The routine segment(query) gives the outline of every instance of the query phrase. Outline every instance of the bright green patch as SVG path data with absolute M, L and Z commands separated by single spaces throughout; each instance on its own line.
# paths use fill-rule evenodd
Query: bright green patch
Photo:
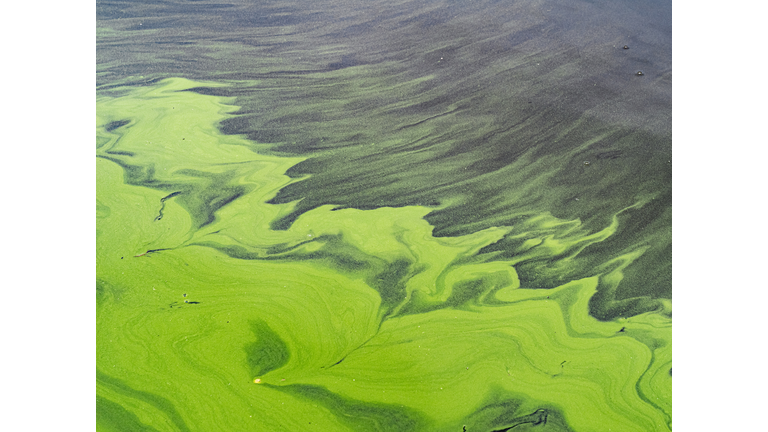
M 98 98 L 97 199 L 97 345 L 99 430 L 114 430 L 122 422 L 125 430 L 419 430 L 460 430 L 466 425 L 495 429 L 663 431 L 671 428 L 671 321 L 666 310 L 603 323 L 589 315 L 590 302 L 600 287 L 618 283 L 624 267 L 643 252 L 620 256 L 588 278 L 558 281 L 554 289 L 542 290 L 521 286 L 517 266 L 545 273 L 570 266 L 577 251 L 602 243 L 616 232 L 622 212 L 605 229 L 593 235 L 578 229 L 579 221 L 563 221 L 543 213 L 515 226 L 499 226 L 456 237 L 434 237 L 425 216 L 433 209 L 422 207 L 335 210 L 330 204 L 302 213 L 286 231 L 274 231 L 269 226 L 292 212 L 295 203 L 267 204 L 281 188 L 293 182 L 284 172 L 302 160 L 257 154 L 258 145 L 237 136 L 222 136 L 215 126 L 236 109 L 221 99 L 184 90 L 203 84 L 172 78 L 155 86 L 126 91 L 123 96 Z M 521 239 L 518 253 L 504 259 L 477 253 L 511 235 Z

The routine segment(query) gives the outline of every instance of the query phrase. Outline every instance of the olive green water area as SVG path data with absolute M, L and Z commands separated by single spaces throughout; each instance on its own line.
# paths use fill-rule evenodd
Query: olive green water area
M 602 321 L 590 315 L 590 303 L 615 301 L 597 296 L 599 286 L 615 289 L 648 246 L 613 256 L 588 270 L 585 277 L 569 278 L 581 252 L 612 240 L 623 228 L 627 214 L 653 204 L 650 194 L 612 213 L 599 229 L 585 229 L 578 219 L 561 219 L 548 212 L 520 216 L 517 224 L 501 224 L 451 236 L 436 236 L 426 216 L 450 204 L 353 209 L 328 203 L 300 212 L 289 226 L 273 229 L 301 203 L 274 201 L 281 190 L 302 180 L 285 174 L 306 158 L 271 154 L 268 146 L 240 136 L 222 134 L 218 127 L 238 110 L 233 100 L 188 90 L 221 88 L 225 84 L 174 78 L 141 87 L 116 87 L 97 98 L 97 430 L 134 431 L 507 431 L 662 431 L 671 429 L 671 301 L 661 299 L 656 310 Z M 518 269 L 546 274 L 553 286 L 545 290 L 523 285 Z
M 269 202 L 286 210 L 268 221 L 273 230 L 288 230 L 307 212 L 324 208 L 373 209 L 385 207 L 430 206 L 425 216 L 436 237 L 464 236 L 506 225 L 511 231 L 477 251 L 482 258 L 513 262 L 522 287 L 554 289 L 564 283 L 621 268 L 621 283 L 600 277 L 589 314 L 604 321 L 663 309 L 671 294 L 671 2 L 663 0 L 472 0 L 313 0 L 97 1 L 97 79 L 99 95 L 118 94 L 123 85 L 146 86 L 168 77 L 183 77 L 201 82 L 194 92 L 230 98 L 240 108 L 218 124 L 219 131 L 259 142 L 259 153 L 299 159 L 284 172 L 293 180 L 278 187 Z M 185 193 L 169 199 L 194 207 L 195 226 L 210 220 L 214 211 L 250 192 L 253 186 L 236 182 L 240 171 L 227 169 L 203 175 L 188 167 L 200 195 Z M 147 163 L 126 168 L 132 183 L 156 187 L 168 195 L 192 189 L 161 184 Z M 111 126 L 116 132 L 124 119 L 115 117 Z M 596 234 L 603 241 L 576 241 Z M 602 231 L 615 223 L 614 234 Z

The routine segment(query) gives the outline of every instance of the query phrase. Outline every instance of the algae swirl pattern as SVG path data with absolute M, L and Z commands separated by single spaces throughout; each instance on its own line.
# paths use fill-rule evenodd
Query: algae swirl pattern
M 97 97 L 97 430 L 200 431 L 264 430 L 383 431 L 594 431 L 662 431 L 671 429 L 671 302 L 659 297 L 633 315 L 596 318 L 595 310 L 608 309 L 618 300 L 606 294 L 620 285 L 626 271 L 650 246 L 636 246 L 602 261 L 581 258 L 623 233 L 630 214 L 654 204 L 655 195 L 641 196 L 605 219 L 597 229 L 545 212 L 519 214 L 514 222 L 437 236 L 428 215 L 440 215 L 451 203 L 350 208 L 346 203 L 316 203 L 302 209 L 302 201 L 280 199 L 304 178 L 286 174 L 309 158 L 272 153 L 267 145 L 239 135 L 221 133 L 221 125 L 238 117 L 234 99 L 202 93 L 226 92 L 233 84 L 168 77 L 142 86 L 115 86 Z M 532 286 L 531 281 L 547 281 L 547 286 Z

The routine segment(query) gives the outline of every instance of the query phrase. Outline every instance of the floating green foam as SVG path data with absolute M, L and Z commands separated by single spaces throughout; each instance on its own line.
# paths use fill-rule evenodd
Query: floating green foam
M 618 220 L 597 234 L 581 235 L 576 221 L 560 221 L 546 213 L 524 222 L 523 250 L 509 259 L 480 258 L 477 252 L 514 231 L 517 227 L 496 227 L 459 237 L 435 237 L 424 217 L 431 209 L 423 207 L 336 210 L 328 205 L 304 213 L 285 231 L 270 230 L 270 224 L 290 213 L 294 204 L 265 204 L 292 180 L 283 173 L 302 159 L 259 155 L 259 145 L 236 136 L 221 136 L 215 126 L 236 109 L 225 100 L 185 90 L 205 84 L 171 78 L 151 87 L 126 90 L 122 96 L 98 98 L 97 165 L 97 421 L 99 430 L 324 430 L 328 431 L 393 430 L 571 430 L 662 431 L 671 429 L 671 320 L 667 313 L 648 313 L 617 321 L 601 322 L 587 314 L 599 283 L 619 283 L 622 268 L 637 256 L 620 256 L 593 277 L 563 282 L 555 289 L 535 290 L 522 288 L 514 266 L 537 261 L 543 271 L 568 265 L 572 252 L 602 241 L 615 231 Z

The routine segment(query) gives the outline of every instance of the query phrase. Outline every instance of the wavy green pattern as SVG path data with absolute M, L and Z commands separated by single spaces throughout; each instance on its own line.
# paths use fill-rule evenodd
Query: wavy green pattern
M 535 215 L 514 226 L 499 226 L 456 237 L 435 237 L 424 216 L 434 209 L 423 207 L 336 210 L 328 204 L 304 213 L 285 231 L 270 230 L 270 225 L 294 211 L 295 203 L 267 204 L 281 188 L 296 181 L 284 173 L 303 159 L 268 156 L 254 152 L 262 147 L 241 137 L 220 135 L 216 125 L 236 109 L 226 99 L 201 95 L 185 90 L 207 84 L 172 78 L 158 84 L 98 98 L 97 161 L 97 402 L 99 430 L 215 431 L 219 430 L 434 431 L 571 430 L 658 431 L 671 430 L 671 303 L 659 311 L 611 321 L 599 321 L 588 314 L 599 287 L 617 286 L 625 267 L 642 254 L 642 250 L 619 256 L 584 279 L 558 280 L 555 288 L 542 290 L 521 286 L 517 267 L 557 275 L 581 250 L 608 240 L 621 224 L 622 213 L 647 204 L 641 201 L 615 215 L 612 223 L 593 235 L 579 228 L 579 221 L 562 221 L 548 214 Z M 502 239 L 518 238 L 519 250 L 502 258 L 487 249 Z
M 436 236 L 463 236 L 494 227 L 511 226 L 511 233 L 480 251 L 488 259 L 513 259 L 521 248 L 537 248 L 547 236 L 577 238 L 602 230 L 622 208 L 618 230 L 602 241 L 585 245 L 568 242 L 556 269 L 544 269 L 549 256 L 519 263 L 515 268 L 523 288 L 553 288 L 569 280 L 588 278 L 613 258 L 644 250 L 624 271 L 619 286 L 600 285 L 590 314 L 606 321 L 657 310 L 672 296 L 671 259 L 672 154 L 671 147 L 671 0 L 518 0 L 396 0 L 337 1 L 167 0 L 160 1 L 97 0 L 97 93 L 119 94 L 123 85 L 148 86 L 173 76 L 202 81 L 195 93 L 229 97 L 240 109 L 217 125 L 224 134 L 245 136 L 267 146 L 264 151 L 305 158 L 285 171 L 294 180 L 279 189 L 269 203 L 294 205 L 269 223 L 275 229 L 288 229 L 300 215 L 325 205 L 361 209 L 415 206 L 434 207 L 425 217 Z M 197 199 L 195 217 L 209 223 L 213 211 L 249 191 L 229 182 L 239 174 L 231 171 L 203 174 L 188 166 L 186 173 L 209 186 L 179 199 Z M 133 185 L 152 177 L 151 165 L 132 167 Z M 125 118 L 114 118 L 104 125 L 109 132 L 128 125 Z M 549 229 L 534 222 L 545 213 L 555 217 Z M 168 196 L 193 185 L 185 183 L 182 189 L 167 189 Z M 209 81 L 234 83 L 227 86 L 204 84 Z

